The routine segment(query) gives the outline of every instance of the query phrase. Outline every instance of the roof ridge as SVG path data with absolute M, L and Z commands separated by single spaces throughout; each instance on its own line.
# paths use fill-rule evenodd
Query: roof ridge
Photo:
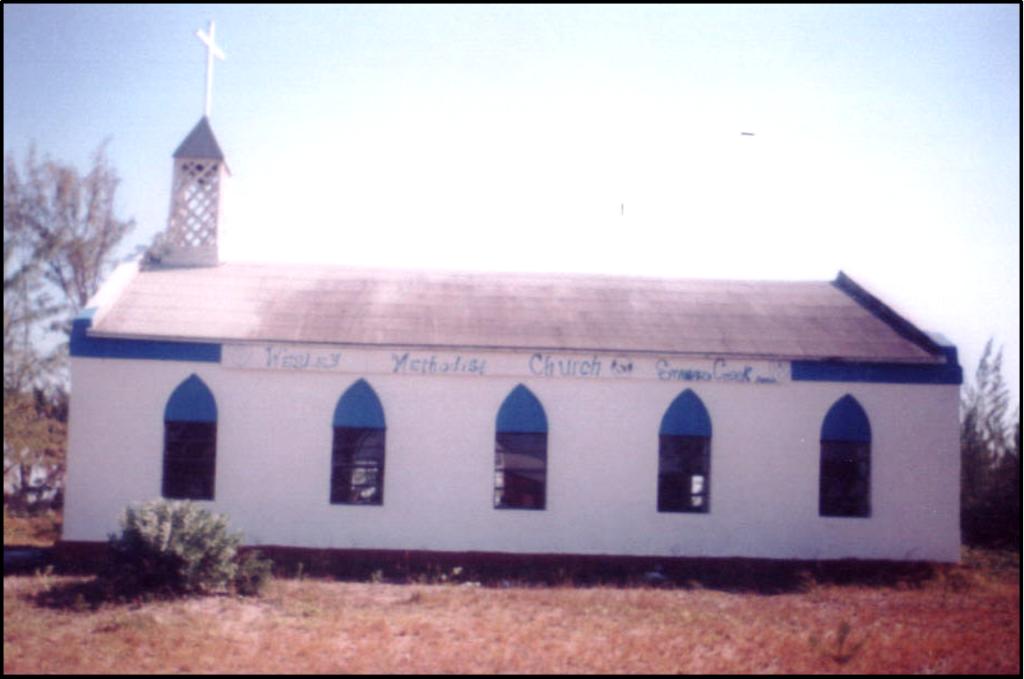
M 935 340 L 909 320 L 881 300 L 840 270 L 833 285 L 843 292 L 906 339 L 913 342 L 933 355 L 944 355 L 943 349 Z
M 312 270 L 335 270 L 340 272 L 363 273 L 370 275 L 386 275 L 401 276 L 406 275 L 448 277 L 454 276 L 470 278 L 508 277 L 544 279 L 556 278 L 563 279 L 664 282 L 689 282 L 715 284 L 796 284 L 819 285 L 831 283 L 825 279 L 793 279 L 684 277 L 576 271 L 523 271 L 503 270 L 497 271 L 462 269 L 405 268 L 381 266 L 367 266 L 321 262 L 285 262 L 228 260 L 220 263 L 220 267 L 249 267 L 253 268 L 276 267 L 284 269 L 305 268 Z

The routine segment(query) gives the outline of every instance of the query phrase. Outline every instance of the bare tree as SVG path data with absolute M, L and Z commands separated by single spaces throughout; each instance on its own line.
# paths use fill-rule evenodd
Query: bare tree
M 115 199 L 120 180 L 106 157 L 105 142 L 94 153 L 89 171 L 83 176 L 72 166 L 46 159 L 42 164 L 35 162 L 35 153 L 30 151 L 25 164 L 25 179 L 9 169 L 5 182 L 5 231 L 9 220 L 7 212 L 8 193 L 12 193 L 12 227 L 24 233 L 32 249 L 35 261 L 40 263 L 43 277 L 59 294 L 58 300 L 69 314 L 64 324 L 68 328 L 70 316 L 82 309 L 112 265 L 114 251 L 134 225 L 134 220 L 120 220 L 115 214 Z M 8 169 L 14 164 L 8 159 Z
M 82 175 L 72 166 L 46 158 L 40 161 L 33 147 L 20 166 L 10 154 L 5 154 L 4 183 L 4 440 L 5 504 L 11 496 L 24 501 L 33 488 L 32 479 L 45 478 L 44 487 L 60 488 L 63 473 L 64 435 L 67 409 L 66 348 L 72 320 L 95 292 L 113 264 L 115 251 L 135 222 L 118 218 L 115 213 L 116 190 L 120 180 L 106 157 L 105 142 L 95 150 L 89 171 Z
M 49 325 L 60 311 L 62 307 L 46 287 L 43 272 L 44 263 L 54 254 L 53 244 L 43 247 L 30 225 L 30 220 L 25 216 L 31 213 L 32 197 L 28 195 L 27 187 L 41 185 L 41 170 L 33 148 L 27 155 L 25 167 L 30 176 L 23 179 L 12 157 L 5 158 L 4 192 L 4 394 L 22 392 L 42 385 L 47 375 L 53 372 L 53 358 L 41 349 L 42 340 Z

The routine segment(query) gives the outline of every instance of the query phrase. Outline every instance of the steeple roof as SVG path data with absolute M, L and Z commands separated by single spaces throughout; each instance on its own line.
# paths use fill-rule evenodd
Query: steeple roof
M 208 118 L 204 115 L 172 155 L 176 158 L 197 158 L 222 160 L 226 159 L 214 135 Z

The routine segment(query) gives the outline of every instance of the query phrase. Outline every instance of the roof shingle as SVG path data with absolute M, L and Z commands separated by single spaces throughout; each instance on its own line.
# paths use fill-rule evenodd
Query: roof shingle
M 937 364 L 943 360 L 924 335 L 842 274 L 835 282 L 811 281 L 792 282 L 665 279 L 589 275 L 497 274 L 375 270 L 305 265 L 224 263 L 210 268 L 140 270 L 96 316 L 90 335 L 192 341 L 266 341 L 365 345 L 558 350 L 735 356 L 782 359 L 830 359 Z

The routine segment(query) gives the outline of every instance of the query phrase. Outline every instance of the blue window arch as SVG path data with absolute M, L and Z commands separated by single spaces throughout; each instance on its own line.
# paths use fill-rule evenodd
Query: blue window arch
M 707 411 L 701 399 L 690 389 L 686 389 L 675 398 L 663 416 L 659 433 L 665 435 L 711 437 L 711 422 Z
M 216 422 L 217 418 L 217 410 L 215 400 L 212 393 L 204 382 L 196 374 L 192 374 L 173 391 L 166 405 L 164 417 L 165 421 Z
M 378 429 L 386 429 L 383 409 L 376 393 L 364 379 L 359 379 L 345 391 L 336 404 L 333 417 L 333 427 L 358 427 Z
M 533 509 L 544 509 L 546 504 L 546 475 L 548 422 L 543 406 L 534 394 L 520 383 L 507 396 L 500 407 L 496 418 L 494 508 Z
M 819 492 L 819 515 L 824 516 L 849 517 L 870 517 L 871 426 L 865 410 L 852 395 L 846 394 L 832 405 L 825 415 L 821 429 Z
M 359 379 L 344 392 L 337 402 L 333 416 L 332 464 L 330 486 L 330 503 L 336 504 L 383 505 L 383 492 L 386 428 L 383 408 L 375 391 L 364 379 Z
M 546 433 L 548 429 L 547 419 L 542 405 L 533 393 L 523 385 L 519 383 L 502 403 L 497 416 L 496 428 L 498 432 L 511 433 Z
M 215 398 L 207 385 L 196 374 L 192 374 L 174 389 L 169 398 L 164 411 L 164 442 L 162 496 L 171 499 L 213 500 L 215 491 L 216 448 L 217 430 L 217 410 Z
M 821 431 L 821 440 L 838 441 L 847 441 L 865 443 L 871 443 L 871 427 L 866 413 L 863 408 L 853 396 L 847 394 L 838 400 L 829 410 L 824 419 Z
M 682 512 L 707 513 L 710 507 L 710 464 L 711 422 L 708 412 L 700 398 L 688 388 L 676 397 L 663 415 L 659 432 L 659 466 L 657 506 L 659 512 Z

